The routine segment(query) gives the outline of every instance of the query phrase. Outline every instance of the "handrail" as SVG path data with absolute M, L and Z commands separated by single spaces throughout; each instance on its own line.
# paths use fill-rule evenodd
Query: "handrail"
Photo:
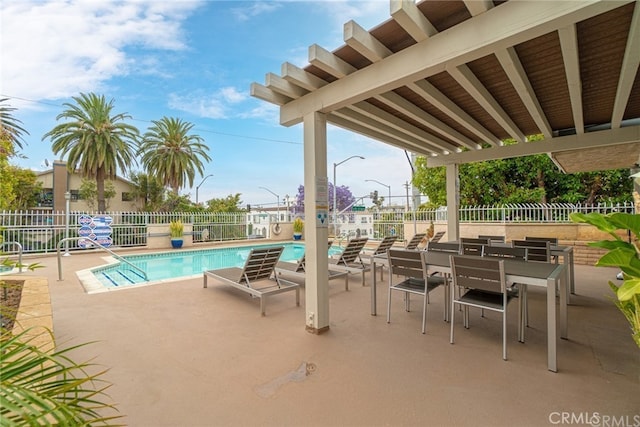
M 6 245 L 14 245 L 18 246 L 18 264 L 19 272 L 22 273 L 22 260 L 23 248 L 20 242 L 15 241 L 11 241 L 9 242 L 4 242 L 0 244 L 0 248 L 5 246 Z
M 125 259 L 111 250 L 99 243 L 95 241 L 91 241 L 91 245 L 95 245 L 111 254 L 115 258 L 127 264 L 134 269 L 140 272 L 143 276 L 145 280 L 149 280 L 146 272 Z M 86 239 L 86 237 L 67 237 L 69 238 L 64 238 L 59 241 L 57 247 L 58 271 L 59 281 L 63 281 L 62 274 L 61 249 L 62 243 L 71 240 L 80 241 L 78 240 Z

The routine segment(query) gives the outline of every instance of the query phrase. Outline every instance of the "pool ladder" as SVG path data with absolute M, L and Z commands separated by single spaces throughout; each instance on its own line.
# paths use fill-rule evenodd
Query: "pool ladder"
M 99 243 L 95 241 L 91 241 L 91 244 L 96 246 L 104 250 L 110 254 L 119 261 L 123 262 L 128 265 L 135 270 L 139 271 L 143 276 L 145 280 L 149 280 L 146 272 L 125 259 L 108 248 Z M 69 241 L 78 241 L 82 239 L 86 239 L 86 237 L 71 237 L 67 238 L 64 238 L 59 241 L 57 247 L 58 271 L 59 281 L 63 280 L 62 276 L 62 272 L 61 249 L 62 243 Z

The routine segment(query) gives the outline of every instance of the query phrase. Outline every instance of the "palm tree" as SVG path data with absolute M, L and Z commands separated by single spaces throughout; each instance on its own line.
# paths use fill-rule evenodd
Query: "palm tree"
M 212 160 L 206 152 L 210 149 L 203 143 L 204 139 L 197 135 L 189 134 L 194 125 L 177 118 L 170 118 L 164 117 L 160 120 L 152 122 L 153 124 L 144 135 L 138 154 L 142 156 L 141 160 L 146 170 L 153 174 L 162 184 L 171 188 L 176 195 L 179 189 L 187 184 L 192 187 L 196 171 L 203 176 L 203 160 L 208 161 Z
M 25 129 L 21 127 L 22 122 L 12 116 L 11 112 L 17 109 L 2 104 L 9 99 L 3 97 L 0 101 L 0 140 L 3 144 L 0 144 L 0 155 L 8 157 L 14 155 L 16 151 L 15 147 L 22 149 L 24 141 L 23 134 L 29 134 Z
M 96 180 L 97 187 L 98 211 L 103 213 L 106 208 L 104 183 L 106 179 L 115 180 L 118 168 L 125 174 L 130 166 L 136 163 L 135 152 L 138 142 L 139 130 L 135 127 L 122 121 L 132 117 L 125 113 L 116 114 L 112 116 L 113 100 L 107 102 L 104 96 L 91 93 L 87 94 L 82 93 L 79 97 L 73 97 L 76 105 L 69 103 L 62 104 L 69 108 L 57 116 L 55 120 L 69 119 L 68 122 L 58 125 L 44 135 L 43 140 L 47 137 L 51 137 L 54 154 L 61 152 L 63 157 L 68 154 L 67 169 L 72 173 L 77 170 L 83 177 Z

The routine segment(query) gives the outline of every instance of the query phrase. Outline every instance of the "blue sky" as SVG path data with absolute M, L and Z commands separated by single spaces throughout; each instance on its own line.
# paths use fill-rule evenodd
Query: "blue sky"
M 154 119 L 177 117 L 195 124 L 193 131 L 205 139 L 212 161 L 206 165 L 204 176 L 212 174 L 199 189 L 199 201 L 240 193 L 243 204 L 275 206 L 276 197 L 261 186 L 279 195 L 282 204 L 286 194 L 293 197 L 303 182 L 302 124 L 287 128 L 278 124 L 278 107 L 249 96 L 251 82 L 263 83 L 267 72 L 279 74 L 282 62 L 290 62 L 300 67 L 307 65 L 308 47 L 315 43 L 332 52 L 343 44 L 343 24 L 352 19 L 368 30 L 389 18 L 389 1 L 199 1 L 47 1 L 3 0 L 0 4 L 0 68 L 0 97 L 10 97 L 9 105 L 18 108 L 14 113 L 29 133 L 23 154 L 28 158 L 15 160 L 18 165 L 38 170 L 45 170 L 44 161 L 60 158 L 51 152 L 49 140 L 41 140 L 42 136 L 56 125 L 56 116 L 64 109 L 63 104 L 82 92 L 95 92 L 114 100 L 115 112 L 131 114 L 133 123 L 143 133 Z M 404 151 L 331 126 L 328 130 L 328 177 L 333 181 L 333 164 L 355 155 L 365 156 L 365 160 L 353 159 L 337 167 L 337 184 L 348 186 L 355 196 L 365 195 L 374 190 L 387 197 L 388 187 L 364 180 L 373 179 L 391 187 L 394 202 L 400 203 L 411 172 Z M 201 183 L 203 176 L 196 176 L 194 187 L 181 190 L 195 201 L 195 186 Z

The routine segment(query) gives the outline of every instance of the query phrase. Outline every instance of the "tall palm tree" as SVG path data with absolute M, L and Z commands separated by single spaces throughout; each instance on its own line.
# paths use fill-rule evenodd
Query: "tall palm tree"
M 130 115 L 123 113 L 112 115 L 113 105 L 113 99 L 107 102 L 104 96 L 91 93 L 82 95 L 73 98 L 76 104 L 66 103 L 62 105 L 68 108 L 57 116 L 55 120 L 66 119 L 70 121 L 56 126 L 44 135 L 42 139 L 51 137 L 52 147 L 55 154 L 61 152 L 63 157 L 68 154 L 67 169 L 72 173 L 77 170 L 84 178 L 96 180 L 98 204 L 98 212 L 104 212 L 106 208 L 104 183 L 106 179 L 115 180 L 118 168 L 125 175 L 129 167 L 136 163 L 135 153 L 138 143 L 139 132 L 137 128 L 124 122 Z
M 9 157 L 16 153 L 16 147 L 22 150 L 24 141 L 23 134 L 29 134 L 25 129 L 21 127 L 22 122 L 14 117 L 11 112 L 17 109 L 4 104 L 9 98 L 2 98 L 0 101 L 0 140 L 2 143 L 0 146 L 0 155 Z
M 153 124 L 144 135 L 138 154 L 142 156 L 141 160 L 146 170 L 153 174 L 162 184 L 171 188 L 176 195 L 179 189 L 187 184 L 192 187 L 196 171 L 202 176 L 204 171 L 203 162 L 212 160 L 207 153 L 210 148 L 203 143 L 204 139 L 197 135 L 189 134 L 194 125 L 177 118 L 170 118 L 164 117 L 160 120 L 152 122 Z

